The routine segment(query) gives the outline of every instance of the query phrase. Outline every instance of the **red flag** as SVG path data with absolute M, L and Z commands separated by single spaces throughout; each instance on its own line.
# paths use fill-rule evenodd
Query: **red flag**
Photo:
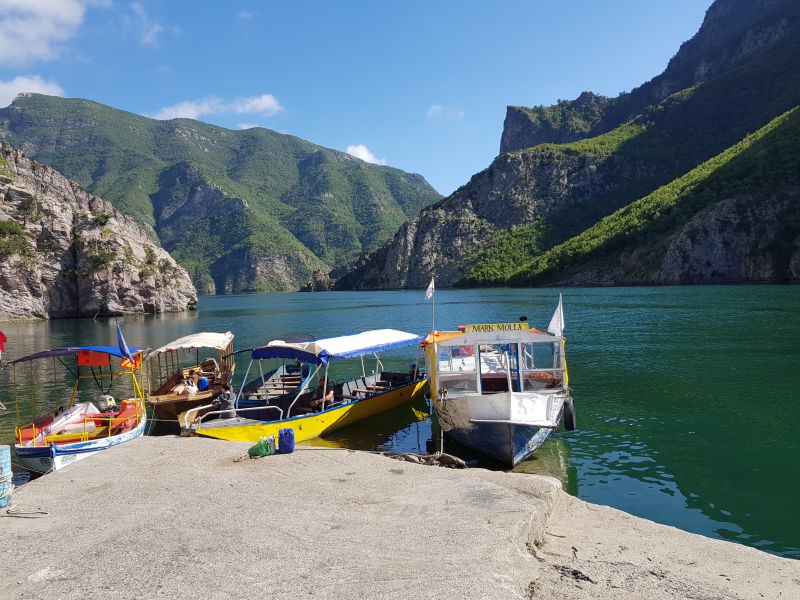
M 5 347 L 4 345 L 6 341 L 7 343 L 7 337 L 2 333 L 4 332 L 0 331 L 0 352 L 4 352 L 5 351 Z

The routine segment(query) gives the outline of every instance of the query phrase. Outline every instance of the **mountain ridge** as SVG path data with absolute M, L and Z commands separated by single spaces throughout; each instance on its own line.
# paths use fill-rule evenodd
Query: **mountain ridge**
M 0 138 L 24 149 L 31 157 L 51 165 L 149 227 L 156 237 L 166 227 L 165 247 L 187 266 L 195 282 L 204 292 L 298 289 L 316 269 L 329 270 L 381 244 L 399 225 L 425 205 L 442 197 L 420 176 L 391 167 L 368 164 L 352 156 L 263 128 L 234 131 L 190 119 L 159 121 L 86 100 L 24 94 L 0 111 Z M 174 200 L 199 211 L 203 218 L 173 210 L 165 221 L 163 209 Z M 229 209 L 240 216 L 216 222 L 216 215 Z M 192 232 L 181 237 L 175 231 Z M 198 258 L 196 246 L 203 247 Z
M 569 121 L 567 133 L 579 138 L 568 142 L 545 142 L 504 153 L 452 195 L 422 210 L 419 216 L 404 224 L 389 244 L 361 259 L 336 283 L 338 289 L 424 287 L 433 276 L 441 287 L 456 285 L 522 285 L 520 280 L 510 279 L 522 264 L 592 227 L 601 220 L 684 175 L 800 103 L 800 5 L 786 0 L 760 0 L 752 4 L 738 0 L 718 0 L 709 10 L 697 36 L 683 45 L 664 73 L 688 63 L 702 78 L 685 80 L 674 77 L 669 81 L 694 81 L 691 86 L 672 92 L 640 110 L 635 116 L 605 132 L 590 137 L 591 127 Z M 583 94 L 580 105 L 558 104 L 555 115 L 576 117 L 604 113 L 607 104 L 600 96 Z M 684 56 L 706 47 L 717 49 L 716 68 L 695 69 L 703 60 L 698 54 L 690 62 Z M 660 84 L 655 87 L 640 86 L 639 95 L 670 88 Z M 565 129 L 553 126 L 542 135 L 563 136 Z M 753 6 L 764 10 L 753 20 Z M 717 40 L 697 39 L 709 35 L 720 36 Z M 588 273 L 583 283 L 592 283 Z M 684 76 L 692 69 L 681 68 Z M 652 81 L 666 81 L 661 75 Z

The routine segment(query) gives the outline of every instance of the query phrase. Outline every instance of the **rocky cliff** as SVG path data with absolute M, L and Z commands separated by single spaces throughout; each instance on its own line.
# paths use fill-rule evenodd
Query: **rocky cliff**
M 620 99 L 609 100 L 586 92 L 575 103 L 561 103 L 546 110 L 524 109 L 538 120 L 528 133 L 507 129 L 504 146 L 524 148 L 503 154 L 451 196 L 422 210 L 418 217 L 404 224 L 389 244 L 377 251 L 362 256 L 337 283 L 337 289 L 424 287 L 433 275 L 439 285 L 506 285 L 510 282 L 529 284 L 511 277 L 533 258 L 587 230 L 606 217 L 685 175 L 800 103 L 800 3 L 783 0 L 719 0 L 710 9 L 698 35 L 684 45 L 662 75 Z M 694 281 L 686 273 L 669 280 Z M 588 270 L 581 281 L 592 282 Z M 597 283 L 608 283 L 609 278 L 599 277 Z
M 615 98 L 607 98 L 586 91 L 573 101 L 564 100 L 553 106 L 520 107 L 508 106 L 501 140 L 500 153 L 514 151 L 544 143 L 564 143 L 598 135 L 609 131 L 639 114 L 647 107 L 660 102 L 675 92 L 688 88 L 739 67 L 760 51 L 779 42 L 783 37 L 795 35 L 800 15 L 800 4 L 794 0 L 718 0 L 711 5 L 697 34 L 683 44 L 662 73 L 644 84 Z
M 146 230 L 130 218 L 122 215 L 107 202 L 86 192 L 76 183 L 68 180 L 52 168 L 31 160 L 22 152 L 0 142 L 0 320 L 180 311 L 196 308 L 196 292 L 188 275 L 158 243 L 149 239 Z

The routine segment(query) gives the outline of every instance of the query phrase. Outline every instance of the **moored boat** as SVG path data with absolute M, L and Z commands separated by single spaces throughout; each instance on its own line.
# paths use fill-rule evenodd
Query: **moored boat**
M 54 370 L 58 361 L 75 377 L 69 400 L 55 411 L 38 416 L 29 424 L 17 424 L 15 452 L 21 464 L 32 473 L 41 474 L 60 469 L 72 463 L 141 436 L 145 431 L 146 415 L 142 385 L 137 373 L 141 366 L 141 349 L 115 346 L 76 346 L 45 351 L 17 359 L 9 363 L 14 371 L 15 386 L 22 381 L 17 378 L 17 369 L 26 362 L 31 364 L 30 374 L 32 386 L 31 402 L 36 403 L 34 362 L 52 358 Z M 94 381 L 100 393 L 93 401 L 77 401 L 86 394 L 86 390 L 81 390 L 81 382 Z M 125 390 L 131 396 L 118 403 L 110 393 L 120 387 L 120 378 L 131 383 Z M 75 371 L 64 361 L 65 357 L 75 357 Z M 19 392 L 15 389 L 15 397 L 19 403 Z
M 231 383 L 235 367 L 232 333 L 201 332 L 184 336 L 147 353 L 145 360 L 145 371 L 147 375 L 147 402 L 153 406 L 153 417 L 156 423 L 162 426 L 178 426 L 178 415 L 189 410 L 208 404 L 223 391 L 223 386 Z M 191 380 L 194 375 L 200 385 L 193 385 Z
M 380 352 L 419 344 L 422 338 L 413 334 L 391 329 L 380 329 L 339 337 L 300 342 L 273 341 L 252 351 L 250 371 L 253 363 L 267 359 L 292 361 L 292 367 L 300 375 L 300 383 L 280 394 L 266 393 L 258 406 L 243 404 L 244 393 L 240 393 L 233 417 L 225 418 L 227 410 L 211 410 L 186 423 L 190 431 L 198 435 L 236 441 L 256 442 L 262 437 L 273 435 L 277 438 L 281 428 L 292 428 L 296 442 L 302 442 L 345 427 L 356 422 L 419 398 L 424 394 L 427 381 L 415 362 L 408 371 L 398 372 L 384 370 L 379 356 Z M 340 362 L 352 358 L 360 369 L 360 376 L 348 376 L 334 383 L 330 364 Z M 372 355 L 375 359 L 374 368 L 367 372 L 364 357 Z M 320 386 L 321 382 L 328 382 L 328 386 Z
M 460 327 L 458 331 L 435 331 L 430 333 L 424 343 L 432 398 L 438 422 L 444 432 L 461 444 L 512 466 L 532 455 L 559 425 L 563 415 L 566 429 L 575 429 L 575 408 L 570 393 L 563 335 L 563 309 L 560 301 L 547 333 L 530 327 L 525 320 L 509 323 L 470 324 Z

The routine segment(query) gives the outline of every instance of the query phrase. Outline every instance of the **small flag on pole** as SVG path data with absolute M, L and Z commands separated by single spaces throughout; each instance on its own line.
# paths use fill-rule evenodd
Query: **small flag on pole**
M 559 302 L 548 326 L 547 332 L 557 336 L 562 336 L 564 328 L 564 317 L 563 310 L 562 295 L 559 293 Z
M 425 295 L 425 299 L 428 300 L 432 298 L 434 294 L 435 288 L 434 282 L 434 278 L 432 278 L 430 283 L 426 290 Z
M 117 323 L 117 330 L 118 344 L 120 353 L 132 363 L 133 363 L 133 358 L 127 345 L 121 330 L 119 323 Z

